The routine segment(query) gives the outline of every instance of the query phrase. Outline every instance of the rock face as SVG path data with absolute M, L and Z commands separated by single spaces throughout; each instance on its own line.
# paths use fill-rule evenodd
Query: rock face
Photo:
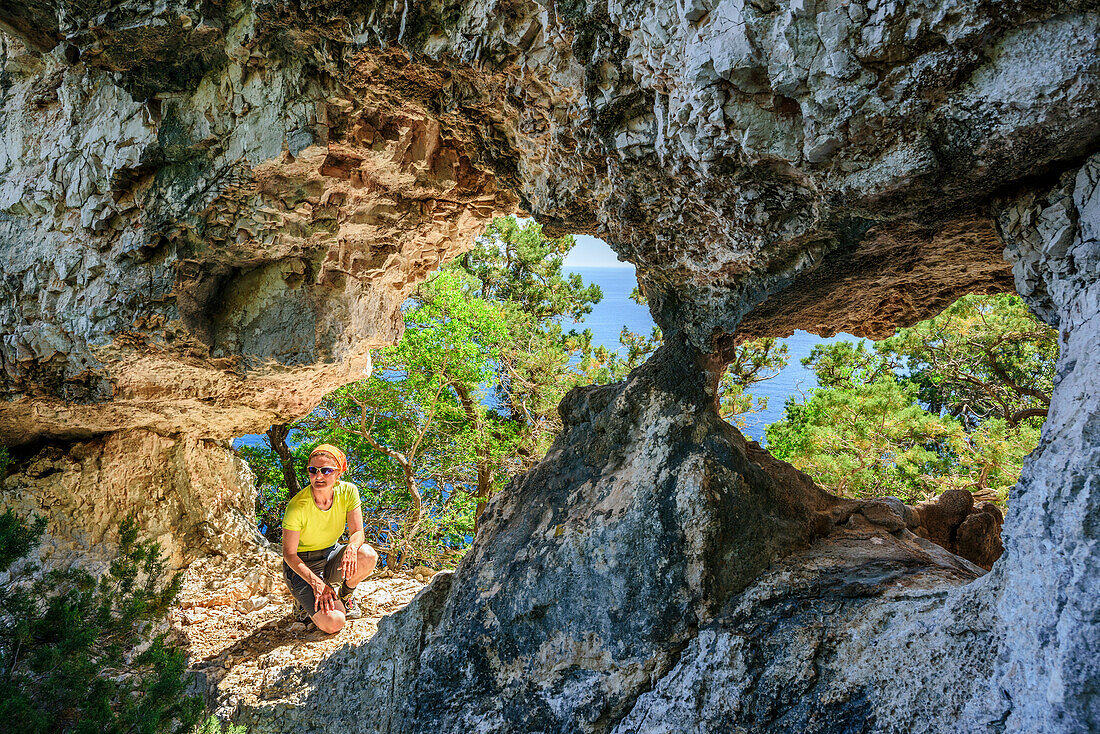
M 0 294 L 9 305 L 0 317 L 3 398 L 0 427 L 9 444 L 47 438 L 79 439 L 129 427 L 225 438 L 269 425 L 276 417 L 306 413 L 325 393 L 369 370 L 368 348 L 392 342 L 399 334 L 398 307 L 415 282 L 469 243 L 496 211 L 510 209 L 515 195 L 496 191 L 494 174 L 471 161 L 469 144 L 408 100 L 393 100 L 384 84 L 441 84 L 438 79 L 407 80 L 396 70 L 373 71 L 364 60 L 352 83 L 341 84 L 314 66 L 264 47 L 250 16 L 221 32 L 220 65 L 187 88 L 144 98 L 133 87 L 144 83 L 87 50 L 74 65 L 59 46 L 44 54 L 5 39 L 0 157 L 0 256 L 3 266 Z
M 1004 515 L 997 506 L 990 502 L 975 503 L 973 494 L 966 490 L 948 490 L 933 501 L 923 502 L 912 509 L 914 517 L 908 527 L 916 533 L 988 570 L 1003 553 L 1003 545 L 1000 538 Z
M 796 732 L 871 731 L 925 732 L 969 730 L 958 724 L 976 681 L 988 677 L 995 635 L 983 597 L 956 588 L 974 578 L 973 572 L 931 545 L 918 546 L 863 523 L 851 522 L 808 550 L 791 556 L 759 579 L 727 609 L 700 628 L 675 665 L 651 690 L 642 694 L 628 715 L 612 729 L 616 734 L 743 731 Z
M 1005 526 L 1006 561 L 994 570 L 1003 589 L 998 599 L 997 612 L 1004 638 L 989 685 L 992 715 L 1005 721 L 1010 731 L 1087 731 L 1100 727 L 1100 699 L 1097 692 L 1100 668 L 1095 651 L 1100 649 L 1100 574 L 1100 529 L 1095 520 L 1100 504 L 1100 372 L 1097 355 L 1100 351 L 1100 155 L 1093 155 L 1079 169 L 1065 173 L 1053 188 L 1026 195 L 1006 206 L 999 219 L 1020 292 L 1060 333 L 1056 396 L 1038 448 L 1033 454 L 1011 498 Z
M 85 562 L 89 550 L 111 542 L 121 520 L 132 511 L 145 534 L 158 540 L 176 568 L 196 559 L 214 556 L 263 555 L 251 521 L 253 498 L 239 490 L 252 485 L 251 471 L 225 442 L 164 437 L 148 431 L 121 431 L 101 438 L 67 445 L 66 450 L 49 445 L 2 482 L 4 504 L 22 514 L 36 513 L 50 517 L 49 532 L 56 534 L 41 551 L 58 563 Z
M 1095 13 L 1060 3 L 906 9 L 896 3 L 698 4 L 661 2 L 601 6 L 509 4 L 505 13 L 475 3 L 448 9 L 426 2 L 414 10 L 321 2 L 302 15 L 288 6 L 128 6 L 107 12 L 33 3 L 0 10 L 5 35 L 0 193 L 3 298 L 12 305 L 1 321 L 4 378 L 0 428 L 13 444 L 49 437 L 84 438 L 125 427 L 226 437 L 305 411 L 327 391 L 359 374 L 368 348 L 397 338 L 396 308 L 415 281 L 464 247 L 493 214 L 521 205 L 555 226 L 601 232 L 638 270 L 659 321 L 708 352 L 762 301 L 766 307 L 738 335 L 788 332 L 797 325 L 877 335 L 934 313 L 962 293 L 1010 289 L 990 209 L 1007 186 L 1080 160 L 1099 141 Z
M 151 533 L 169 535 L 182 563 L 193 555 L 247 552 L 247 487 L 199 471 L 226 451 L 217 441 L 304 413 L 328 390 L 363 373 L 368 349 L 398 336 L 397 307 L 417 280 L 464 247 L 494 213 L 525 209 L 556 230 L 601 233 L 637 271 L 668 345 L 624 384 L 574 392 L 561 407 L 568 429 L 545 460 L 492 502 L 484 529 L 454 576 L 437 579 L 367 645 L 330 659 L 291 711 L 259 704 L 238 714 L 264 730 L 333 722 L 380 731 L 936 731 L 1082 732 L 1100 729 L 1097 497 L 1100 325 L 1100 16 L 1093 3 L 709 2 L 705 0 L 376 4 L 371 2 L 77 5 L 44 1 L 1 7 L 0 286 L 1 434 L 18 459 L 4 502 L 55 513 L 54 542 L 67 553 L 95 543 L 123 509 L 136 509 Z M 1008 505 L 1003 556 L 986 575 L 944 547 L 991 566 L 999 517 L 951 498 L 917 509 L 889 500 L 859 504 L 830 496 L 716 419 L 712 383 L 736 341 L 803 328 L 878 336 L 932 314 L 963 293 L 1009 290 L 1013 284 L 1061 335 L 1059 375 L 1043 437 Z M 137 483 L 110 482 L 131 468 Z

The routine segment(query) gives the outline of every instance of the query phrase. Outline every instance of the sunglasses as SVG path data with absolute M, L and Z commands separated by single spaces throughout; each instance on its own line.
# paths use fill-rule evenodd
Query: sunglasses
M 322 467 L 308 466 L 307 471 L 312 475 L 320 473 L 326 476 L 336 473 L 337 469 L 333 467 Z

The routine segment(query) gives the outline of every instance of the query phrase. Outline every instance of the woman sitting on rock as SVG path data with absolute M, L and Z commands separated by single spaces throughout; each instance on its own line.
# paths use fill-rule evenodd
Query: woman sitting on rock
M 298 605 L 321 631 L 332 634 L 342 630 L 346 619 L 357 618 L 362 614 L 352 596 L 357 584 L 371 574 L 378 559 L 377 553 L 365 540 L 359 492 L 355 486 L 339 479 L 347 467 L 346 455 L 335 446 L 323 444 L 313 449 L 308 459 L 309 486 L 296 494 L 288 503 L 283 518 L 283 546 L 284 576 Z M 349 539 L 347 546 L 337 543 L 347 523 Z M 342 581 L 339 594 L 329 584 Z

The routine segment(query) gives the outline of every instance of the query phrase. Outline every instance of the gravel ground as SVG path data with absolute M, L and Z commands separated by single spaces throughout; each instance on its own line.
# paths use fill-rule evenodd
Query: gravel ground
M 202 581 L 202 569 L 197 569 L 186 578 L 178 607 L 168 617 L 172 635 L 189 650 L 189 670 L 195 674 L 194 692 L 204 695 L 207 705 L 223 720 L 231 719 L 239 703 L 275 702 L 294 698 L 299 686 L 320 661 L 345 644 L 360 645 L 375 634 L 380 618 L 405 606 L 430 578 L 426 573 L 378 574 L 360 583 L 356 593 L 364 616 L 348 622 L 342 631 L 332 636 L 297 621 L 291 597 L 281 582 L 267 584 L 267 593 L 247 597 L 248 590 L 256 590 L 255 577 L 250 585 L 239 579 L 219 583 L 217 589 Z

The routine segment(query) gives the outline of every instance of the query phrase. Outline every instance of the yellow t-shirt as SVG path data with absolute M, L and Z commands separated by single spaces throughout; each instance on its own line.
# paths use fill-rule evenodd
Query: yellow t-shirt
M 309 551 L 322 549 L 333 545 L 341 536 L 345 528 L 347 512 L 361 506 L 361 502 L 357 488 L 349 482 L 338 481 L 334 489 L 334 499 L 330 508 L 325 511 L 319 510 L 313 500 L 311 490 L 308 486 L 295 495 L 289 502 L 284 513 L 283 529 L 300 531 L 298 551 Z

